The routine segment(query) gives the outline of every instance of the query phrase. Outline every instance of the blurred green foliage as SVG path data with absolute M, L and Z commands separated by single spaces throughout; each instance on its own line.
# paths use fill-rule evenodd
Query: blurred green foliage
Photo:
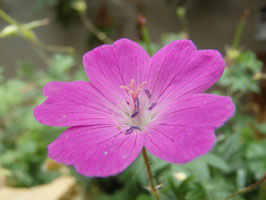
M 256 59 L 256 55 L 251 51 L 247 51 L 239 52 L 239 50 L 229 49 L 227 49 L 228 62 L 230 62 L 223 75 L 223 77 L 219 82 L 220 85 L 227 88 L 230 92 L 234 93 L 236 92 L 240 92 L 244 93 L 249 91 L 258 93 L 260 89 L 259 90 L 258 80 L 255 79 L 254 75 L 262 71 L 263 64 L 259 61 Z
M 51 171 L 46 171 L 44 166 L 47 155 L 46 148 L 47 144 L 54 140 L 59 133 L 63 131 L 63 129 L 44 126 L 38 123 L 33 116 L 33 108 L 44 100 L 41 93 L 41 89 L 47 82 L 55 80 L 60 81 L 69 81 L 83 78 L 80 72 L 71 73 L 71 69 L 76 65 L 75 60 L 73 56 L 69 55 L 56 54 L 52 57 L 50 65 L 48 65 L 46 70 L 40 71 L 36 71 L 32 63 L 24 61 L 18 61 L 17 66 L 16 77 L 11 79 L 4 79 L 1 75 L 0 96 L 0 154 L 0 167 L 8 170 L 11 172 L 7 180 L 7 185 L 18 186 L 31 186 L 49 182 L 55 177 L 59 175 L 57 172 Z
M 254 52 L 247 50 L 233 49 L 228 47 L 224 57 L 227 62 L 227 66 L 223 75 L 212 92 L 217 94 L 232 96 L 233 100 L 236 105 L 236 112 L 234 117 L 223 127 L 216 131 L 217 137 L 216 144 L 211 152 L 185 165 L 176 165 L 168 163 L 149 155 L 153 172 L 159 188 L 159 194 L 162 200 L 222 200 L 232 193 L 257 181 L 265 174 L 266 164 L 266 123 L 258 123 L 255 114 L 248 108 L 251 103 L 249 96 L 252 92 L 260 93 L 258 74 L 262 71 L 262 63 L 256 59 Z M 6 80 L 3 75 L 3 68 L 0 68 L 0 172 L 0 180 L 5 180 L 4 184 L 12 186 L 24 186 L 28 187 L 49 182 L 61 174 L 59 170 L 48 170 L 47 165 L 47 153 L 46 146 L 65 129 L 41 125 L 33 117 L 33 108 L 45 99 L 41 93 L 41 89 L 48 81 L 63 81 L 88 80 L 76 57 L 71 54 L 56 54 L 47 58 L 47 66 L 44 70 L 37 69 L 31 62 L 23 60 L 17 62 L 16 77 Z M 132 200 L 151 200 L 145 167 L 142 159 L 140 156 L 127 170 L 117 176 L 104 179 L 89 178 L 83 177 L 73 172 L 83 187 L 90 199 L 101 200 L 119 200 L 123 199 Z M 162 35 L 160 43 L 151 43 L 151 49 L 153 53 L 169 42 L 187 37 L 186 33 L 169 33 Z M 244 195 L 233 198 L 235 200 L 264 200 L 266 194 L 264 185 Z M 59 2 L 69 3 L 72 1 L 52 0 L 47 1 L 41 0 L 35 0 L 42 6 L 48 4 L 55 7 Z M 3 175 L 2 170 L 9 172 Z M 139 43 L 145 47 L 145 43 Z

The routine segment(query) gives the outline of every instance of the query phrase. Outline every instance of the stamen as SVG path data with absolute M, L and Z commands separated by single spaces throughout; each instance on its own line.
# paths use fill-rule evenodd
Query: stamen
M 132 126 L 130 127 L 137 130 L 141 130 L 142 129 L 137 126 Z
M 133 128 L 131 127 L 125 131 L 125 134 L 129 134 L 133 132 Z
M 137 98 L 134 100 L 135 108 L 139 108 L 139 99 Z
M 131 118 L 132 118 L 136 117 L 139 113 L 139 100 L 137 97 L 134 101 L 134 110 L 132 116 L 131 114 Z
M 150 100 L 151 96 L 151 95 L 148 89 L 145 89 L 145 93 Z
M 136 117 L 139 113 L 139 111 L 135 111 L 131 116 L 131 118 L 132 118 Z
M 152 110 L 156 105 L 158 103 L 155 102 L 151 104 L 148 108 L 148 110 Z

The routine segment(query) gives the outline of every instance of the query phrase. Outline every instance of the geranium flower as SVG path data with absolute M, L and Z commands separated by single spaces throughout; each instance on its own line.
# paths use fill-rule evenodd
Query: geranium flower
M 127 39 L 120 39 L 112 45 L 103 45 L 85 54 L 83 58 L 84 67 L 90 81 L 58 82 L 50 82 L 44 87 L 43 92 L 47 99 L 34 109 L 34 116 L 40 123 L 51 126 L 70 127 L 48 146 L 49 156 L 58 162 L 73 165 L 79 173 L 88 176 L 104 177 L 117 174 L 127 168 L 136 158 L 144 147 L 153 155 L 168 162 L 181 164 L 186 163 L 210 151 L 215 142 L 215 129 L 223 125 L 225 121 L 234 114 L 234 105 L 230 97 L 227 97 L 201 93 L 213 85 L 222 74 L 225 66 L 224 60 L 219 52 L 215 50 L 197 50 L 194 44 L 189 40 L 179 40 L 172 42 L 164 47 L 151 58 L 147 54 L 141 46 Z

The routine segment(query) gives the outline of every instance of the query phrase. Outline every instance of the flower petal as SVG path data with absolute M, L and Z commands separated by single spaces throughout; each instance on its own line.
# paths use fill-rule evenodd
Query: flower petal
M 34 116 L 40 123 L 51 126 L 60 126 L 64 127 L 81 125 L 98 124 L 105 124 L 112 121 L 112 114 L 115 108 L 116 102 L 115 100 L 108 96 L 108 94 L 102 95 L 104 94 L 99 93 L 97 89 L 93 87 L 93 85 L 85 81 L 76 81 L 72 82 L 51 82 L 46 85 L 43 90 L 44 96 L 48 97 L 42 104 L 34 108 Z
M 214 84 L 222 74 L 225 66 L 225 63 L 220 53 L 215 50 L 197 50 L 194 44 L 189 40 L 178 40 L 168 44 L 152 57 L 149 72 L 148 88 L 153 97 L 152 101 L 155 102 L 162 101 L 171 96 L 175 98 L 188 93 L 196 93 L 203 92 Z
M 126 169 L 136 158 L 139 154 L 143 146 L 143 135 L 134 133 L 127 135 L 112 126 L 107 126 L 91 125 L 89 126 L 79 126 L 70 128 L 64 132 L 53 142 L 48 146 L 49 156 L 58 162 L 64 163 L 68 165 L 74 165 L 77 171 L 81 174 L 88 176 L 104 177 L 114 175 Z
M 131 79 L 134 79 L 136 84 L 138 85 L 144 81 L 147 81 L 147 77 L 144 76 L 147 72 L 150 58 L 143 48 L 136 43 L 127 39 L 120 39 L 112 45 L 103 45 L 85 54 L 83 58 L 83 63 L 87 74 L 92 83 L 101 91 L 105 93 L 110 93 L 116 97 L 121 95 L 128 96 L 127 92 L 119 87 L 123 85 L 127 86 L 131 83 Z
M 168 105 L 168 106 L 146 130 L 144 145 L 152 154 L 166 161 L 174 163 L 186 163 L 208 152 L 212 147 L 215 141 L 214 130 L 223 125 L 223 123 L 233 115 L 234 111 L 234 105 L 231 99 L 232 98 L 208 94 L 190 94 L 192 95 L 187 95 L 181 99 Z

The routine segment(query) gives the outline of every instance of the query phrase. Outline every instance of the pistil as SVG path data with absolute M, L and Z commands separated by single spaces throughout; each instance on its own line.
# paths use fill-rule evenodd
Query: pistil
M 144 90 L 143 89 L 143 85 L 147 83 L 147 81 L 143 81 L 139 86 L 136 91 L 135 87 L 135 83 L 134 79 L 131 79 L 131 85 L 130 83 L 129 87 L 123 85 L 119 87 L 125 89 L 126 89 L 131 97 L 132 97 L 133 102 L 135 102 L 135 99 L 138 98 L 140 91 Z

